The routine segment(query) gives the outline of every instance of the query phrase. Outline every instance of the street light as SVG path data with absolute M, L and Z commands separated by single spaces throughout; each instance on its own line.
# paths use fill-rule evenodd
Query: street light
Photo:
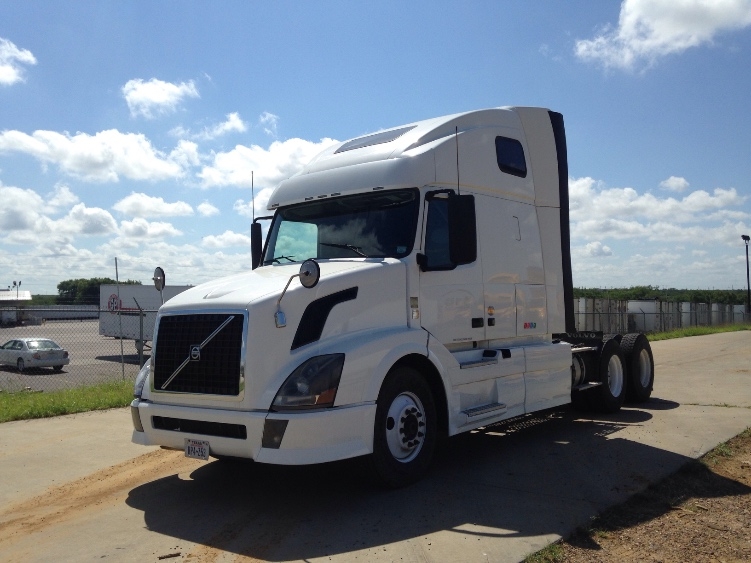
M 747 281 L 747 292 L 746 315 L 747 317 L 751 318 L 751 282 L 749 276 L 749 241 L 751 238 L 749 235 L 740 235 L 745 244 L 746 250 Z
M 16 288 L 17 292 L 17 300 L 18 302 L 18 298 L 19 290 L 21 285 L 21 281 L 20 280 L 17 282 L 13 281 L 13 286 Z

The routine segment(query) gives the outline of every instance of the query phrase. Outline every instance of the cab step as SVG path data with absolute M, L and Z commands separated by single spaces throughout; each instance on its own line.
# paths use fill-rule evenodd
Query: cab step
M 500 414 L 501 411 L 505 411 L 507 407 L 506 404 L 495 402 L 470 408 L 462 411 L 462 413 L 466 415 L 468 419 L 479 417 L 488 414 Z
M 576 386 L 572 386 L 572 390 L 583 391 L 602 385 L 602 382 L 586 382 Z

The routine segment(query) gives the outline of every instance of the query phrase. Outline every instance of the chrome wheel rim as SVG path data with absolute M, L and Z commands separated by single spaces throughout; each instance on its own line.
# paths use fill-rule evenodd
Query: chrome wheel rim
M 642 349 L 639 355 L 638 362 L 639 360 L 639 380 L 642 387 L 645 388 L 649 385 L 651 377 L 651 362 L 648 353 L 646 349 Z
M 609 361 L 607 370 L 608 384 L 611 393 L 614 397 L 618 397 L 621 393 L 623 388 L 623 382 L 624 378 L 623 373 L 623 366 L 618 356 L 613 354 Z
M 423 446 L 425 438 L 426 423 L 423 404 L 417 396 L 410 392 L 403 392 L 394 399 L 389 408 L 386 419 L 386 438 L 389 451 L 393 458 L 402 463 L 407 463 L 415 459 L 419 454 Z

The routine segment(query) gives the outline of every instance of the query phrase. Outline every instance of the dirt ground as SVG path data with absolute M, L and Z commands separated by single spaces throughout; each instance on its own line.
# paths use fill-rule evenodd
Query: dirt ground
M 652 486 L 623 505 L 610 509 L 593 520 L 588 530 L 581 529 L 571 537 L 529 559 L 542 563 L 646 562 L 682 563 L 687 562 L 751 562 L 751 429 L 742 434 L 719 446 L 697 461 L 690 463 L 677 473 Z

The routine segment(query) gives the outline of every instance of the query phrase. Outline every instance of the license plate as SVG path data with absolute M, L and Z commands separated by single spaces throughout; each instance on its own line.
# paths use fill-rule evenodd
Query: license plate
M 207 441 L 191 439 L 185 439 L 185 456 L 191 458 L 206 460 L 209 460 L 209 442 Z

